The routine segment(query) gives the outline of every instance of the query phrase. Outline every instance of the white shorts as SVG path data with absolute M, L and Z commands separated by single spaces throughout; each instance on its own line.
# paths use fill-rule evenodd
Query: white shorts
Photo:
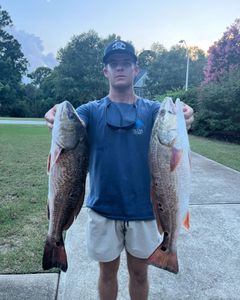
M 139 258 L 144 259 L 148 258 L 161 243 L 161 237 L 158 231 L 156 222 L 155 220 L 145 221 L 130 221 L 112 220 L 102 216 L 91 209 L 88 209 L 87 239 L 87 251 L 89 256 L 93 259 L 100 262 L 107 262 L 112 261 L 119 256 L 124 248 L 133 256 Z

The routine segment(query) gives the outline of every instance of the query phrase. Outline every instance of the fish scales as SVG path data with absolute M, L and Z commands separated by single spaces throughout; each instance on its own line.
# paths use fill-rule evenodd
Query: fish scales
M 189 146 L 185 122 L 182 109 L 182 105 L 178 99 L 175 106 L 170 97 L 165 99 L 161 106 L 160 110 L 153 127 L 150 145 L 149 157 L 151 177 L 151 186 L 153 206 L 159 231 L 163 236 L 163 240 L 161 244 L 148 259 L 148 263 L 169 271 L 174 273 L 178 273 L 177 245 L 177 241 L 181 225 L 184 221 L 185 227 L 189 228 L 189 220 L 188 205 L 190 194 L 190 177 Z
M 152 171 L 153 180 L 152 185 L 153 192 L 155 195 L 155 199 L 157 199 L 158 209 L 158 213 L 160 221 L 162 232 L 175 232 L 177 224 L 176 219 L 171 216 L 177 215 L 176 188 L 176 176 L 170 172 L 170 166 L 169 162 L 171 157 L 171 152 L 169 148 L 161 144 L 157 141 L 152 148 L 151 155 L 155 156 L 155 158 L 151 165 Z M 157 168 L 156 172 L 154 172 L 155 162 L 157 160 Z M 169 238 L 173 239 L 175 237 L 171 234 Z
M 55 198 L 55 204 L 52 208 L 52 214 L 57 214 L 61 215 L 61 218 L 53 218 L 53 222 L 58 222 L 58 227 L 53 223 L 53 227 L 56 232 L 60 234 L 61 230 L 67 223 L 70 215 L 68 212 L 75 207 L 78 202 L 78 198 L 79 196 L 85 188 L 85 175 L 81 168 L 83 167 L 84 163 L 82 156 L 79 156 L 81 146 L 79 145 L 73 150 L 68 150 L 61 154 L 61 159 L 52 170 L 50 177 L 50 188 L 54 189 L 53 193 Z M 67 202 L 62 202 L 63 196 L 69 199 Z M 53 233 L 49 231 L 48 235 L 53 235 Z M 59 211 L 62 210 L 62 213 Z
M 44 271 L 54 267 L 58 267 L 65 272 L 67 269 L 67 257 L 62 236 L 64 231 L 70 227 L 74 219 L 78 214 L 84 201 L 86 177 L 88 168 L 88 148 L 86 131 L 75 110 L 69 102 L 65 101 L 58 105 L 53 128 L 51 148 L 48 163 L 49 182 L 48 201 L 48 211 L 49 225 L 47 237 L 44 249 L 43 260 L 42 264 Z

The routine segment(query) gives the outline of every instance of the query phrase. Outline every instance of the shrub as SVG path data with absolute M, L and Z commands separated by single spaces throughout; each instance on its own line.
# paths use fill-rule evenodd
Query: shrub
M 180 98 L 180 100 L 189 105 L 193 108 L 194 111 L 197 111 L 198 101 L 198 88 L 192 88 L 187 91 L 180 89 L 169 91 L 162 95 L 158 95 L 153 98 L 161 102 L 166 97 L 170 97 L 174 100 L 176 100 L 178 98 Z
M 231 70 L 221 77 L 218 82 L 210 82 L 200 88 L 198 95 L 198 107 L 193 128 L 195 134 L 223 139 L 232 142 L 240 143 L 240 70 Z

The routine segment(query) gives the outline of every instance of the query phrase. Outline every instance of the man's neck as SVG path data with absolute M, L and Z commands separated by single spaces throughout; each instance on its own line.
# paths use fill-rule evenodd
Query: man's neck
M 132 89 L 128 91 L 124 90 L 125 91 L 117 90 L 110 89 L 108 96 L 109 97 L 111 101 L 115 102 L 119 102 L 131 104 L 136 102 L 137 97 Z

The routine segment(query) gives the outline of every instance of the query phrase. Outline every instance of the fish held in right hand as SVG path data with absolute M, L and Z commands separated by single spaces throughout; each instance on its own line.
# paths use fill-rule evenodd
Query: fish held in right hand
M 66 272 L 67 268 L 67 258 L 62 235 L 64 230 L 69 228 L 78 214 L 83 204 L 85 192 L 85 185 L 88 168 L 88 147 L 86 130 L 79 118 L 75 110 L 69 102 L 65 101 L 58 105 L 55 113 L 53 130 L 52 131 L 52 137 L 51 148 L 48 160 L 49 187 L 48 194 L 48 211 L 49 227 L 43 255 L 42 264 L 43 269 L 46 270 L 57 267 Z

